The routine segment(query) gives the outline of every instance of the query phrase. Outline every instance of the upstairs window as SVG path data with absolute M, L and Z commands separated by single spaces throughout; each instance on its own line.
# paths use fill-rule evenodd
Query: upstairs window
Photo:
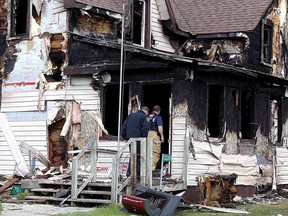
M 271 65 L 272 61 L 272 56 L 273 32 L 273 24 L 270 20 L 266 19 L 262 21 L 262 33 L 261 40 L 262 38 L 261 49 L 261 61 L 263 64 L 267 64 Z
M 133 42 L 134 44 L 138 44 L 142 46 L 144 46 L 145 36 L 145 28 L 146 18 L 145 14 L 146 8 L 146 2 L 142 0 L 135 0 L 134 3 L 133 23 Z
M 13 37 L 19 37 L 17 36 L 23 37 L 27 37 L 29 36 L 30 16 L 30 0 L 11 0 L 11 10 L 10 14 L 11 18 L 10 31 L 10 36 Z

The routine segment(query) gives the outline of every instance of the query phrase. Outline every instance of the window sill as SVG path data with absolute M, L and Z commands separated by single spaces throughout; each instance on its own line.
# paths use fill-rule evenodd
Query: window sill
M 244 145 L 248 144 L 249 145 L 256 145 L 256 140 L 254 139 L 239 139 L 239 143 Z
M 272 68 L 274 66 L 270 63 L 266 63 L 268 62 L 261 61 L 261 64 L 268 67 Z
M 27 35 L 23 36 L 25 35 L 20 35 L 22 36 L 9 36 L 8 35 L 7 40 L 27 40 L 31 38 Z

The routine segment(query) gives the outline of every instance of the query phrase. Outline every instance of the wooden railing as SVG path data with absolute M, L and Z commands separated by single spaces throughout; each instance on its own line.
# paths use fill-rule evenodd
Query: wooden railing
M 152 187 L 152 158 L 153 138 L 132 138 L 127 141 L 126 145 L 122 147 L 116 155 L 113 160 L 112 165 L 112 172 L 111 203 L 118 203 L 118 197 L 122 190 L 130 183 L 133 191 L 137 182 L 137 176 L 136 165 L 137 155 L 136 142 L 140 142 L 140 183 L 148 187 Z M 131 160 L 130 164 L 131 170 L 131 175 L 123 182 L 119 186 L 119 162 L 122 155 L 129 147 L 130 145 L 130 156 Z

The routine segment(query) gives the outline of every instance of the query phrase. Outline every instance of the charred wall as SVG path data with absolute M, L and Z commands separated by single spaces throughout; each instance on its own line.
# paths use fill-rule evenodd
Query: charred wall
M 206 127 L 206 109 L 207 103 L 206 105 L 207 97 L 207 88 L 206 83 L 201 81 L 195 80 L 193 82 L 182 80 L 175 80 L 172 86 L 173 98 L 173 106 L 177 106 L 179 104 L 185 102 L 183 101 L 187 101 L 188 107 L 188 113 L 191 120 L 192 125 L 196 127 L 198 131 L 199 130 L 205 131 Z M 193 135 L 198 138 L 196 134 Z
M 119 54 L 120 54 L 119 50 L 115 50 L 111 49 L 108 51 L 106 47 L 101 46 L 97 46 L 92 44 L 86 43 L 81 42 L 73 40 L 70 45 L 69 49 L 69 65 L 79 65 L 83 64 L 100 63 L 108 63 L 119 62 L 120 58 Z
M 225 90 L 225 99 L 226 97 L 225 106 L 225 119 L 227 126 L 227 128 L 230 132 L 234 132 L 238 133 L 239 127 L 238 123 L 239 121 L 240 100 L 239 96 L 240 94 L 240 93 L 239 89 L 230 87 L 226 87 Z
M 245 60 L 243 66 L 244 68 L 251 69 L 259 71 L 266 73 L 271 73 L 272 69 L 271 67 L 261 64 L 261 21 L 252 32 L 247 32 L 248 37 L 249 37 L 251 43 L 250 44 L 244 55 L 245 55 Z
M 7 46 L 6 42 L 7 28 L 7 4 L 6 0 L 0 0 L 0 73 L 2 78 L 4 75 L 4 66 L 5 62 L 4 60 L 4 56 Z
M 2 78 L 4 75 L 4 70 L 5 60 L 4 56 L 7 46 L 6 42 L 7 28 L 7 5 L 6 0 L 0 0 L 0 86 L 2 86 Z M 0 88 L 0 104 L 1 106 L 1 102 L 2 88 Z
M 287 123 L 288 119 L 288 98 L 284 98 L 282 99 L 281 108 L 281 119 L 283 126 L 283 130 L 282 128 L 283 134 L 282 132 L 282 137 L 287 137 L 288 135 L 288 121 Z
M 255 124 L 257 124 L 255 130 L 256 128 L 256 131 L 259 126 L 262 134 L 263 135 L 268 137 L 269 133 L 269 128 L 268 121 L 269 123 L 268 117 L 270 116 L 266 113 L 269 113 L 270 110 L 268 108 L 269 101 L 268 100 L 268 95 L 264 93 L 257 93 L 256 96 L 256 105 L 257 105 L 255 109 Z

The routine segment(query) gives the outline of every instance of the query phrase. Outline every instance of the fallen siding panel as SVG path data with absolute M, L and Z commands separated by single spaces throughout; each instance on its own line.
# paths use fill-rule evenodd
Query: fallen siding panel
M 220 166 L 219 156 L 215 157 L 214 153 L 211 153 L 211 147 L 213 150 L 213 152 L 217 152 L 221 151 L 222 147 L 222 146 L 211 146 L 207 143 L 194 140 L 194 146 L 196 159 L 194 160 L 191 153 L 190 155 L 189 153 L 189 160 L 188 165 L 189 163 L 188 174 L 188 180 L 187 185 L 190 186 L 196 186 L 197 184 L 197 179 L 199 175 L 206 174 L 210 174 L 219 173 L 219 164 Z M 204 164 L 202 159 L 206 159 L 206 161 Z M 219 153 L 216 154 L 219 155 Z
M 79 104 L 80 102 L 81 110 L 100 110 L 100 100 L 99 93 L 93 90 L 93 88 L 89 86 L 68 86 L 67 89 L 55 90 L 48 90 L 44 92 L 43 96 L 40 97 L 40 103 L 39 102 L 39 91 L 21 92 L 7 92 L 3 91 L 1 112 L 13 112 L 34 111 L 38 111 L 38 105 L 40 104 L 40 109 L 45 111 L 45 101 L 54 100 L 76 100 Z
M 189 158 L 188 184 L 188 186 L 196 186 L 197 182 L 196 180 L 199 175 L 206 174 L 210 174 L 229 175 L 233 173 L 239 175 L 236 181 L 236 185 L 250 185 L 254 186 L 258 184 L 260 180 L 259 173 L 259 167 L 257 164 L 257 160 L 256 156 L 236 155 L 230 155 L 222 154 L 223 145 L 215 145 L 204 142 L 194 141 L 194 146 L 196 159 L 195 161 L 190 153 Z
M 23 176 L 24 177 L 29 171 L 27 165 L 18 145 L 17 140 L 12 131 L 10 127 L 6 117 L 5 114 L 1 113 L 0 114 L 0 127 L 6 140 L 11 152 L 12 152 L 13 158 L 15 162 L 14 165 L 17 164 L 15 167 L 19 174 Z M 7 157 L 6 159 L 4 154 L 1 158 L 1 160 L 5 160 L 6 162 L 8 158 Z
M 19 146 L 21 140 L 25 141 L 28 144 L 45 156 L 47 156 L 47 151 L 46 128 L 46 121 L 40 120 L 32 120 L 28 121 L 26 118 L 24 121 L 14 121 L 15 119 L 8 115 L 8 124 L 11 129 L 16 140 Z M 7 175 L 13 175 L 16 161 L 14 160 L 12 152 L 5 137 L 3 132 L 0 129 L 0 173 Z M 46 168 L 40 162 L 36 161 L 35 166 L 41 169 Z M 27 165 L 29 168 L 29 156 L 22 154 Z M 28 115 L 27 115 L 23 114 L 23 118 Z M 34 136 L 31 136 L 31 132 L 32 134 Z M 22 115 L 18 113 L 18 115 Z

